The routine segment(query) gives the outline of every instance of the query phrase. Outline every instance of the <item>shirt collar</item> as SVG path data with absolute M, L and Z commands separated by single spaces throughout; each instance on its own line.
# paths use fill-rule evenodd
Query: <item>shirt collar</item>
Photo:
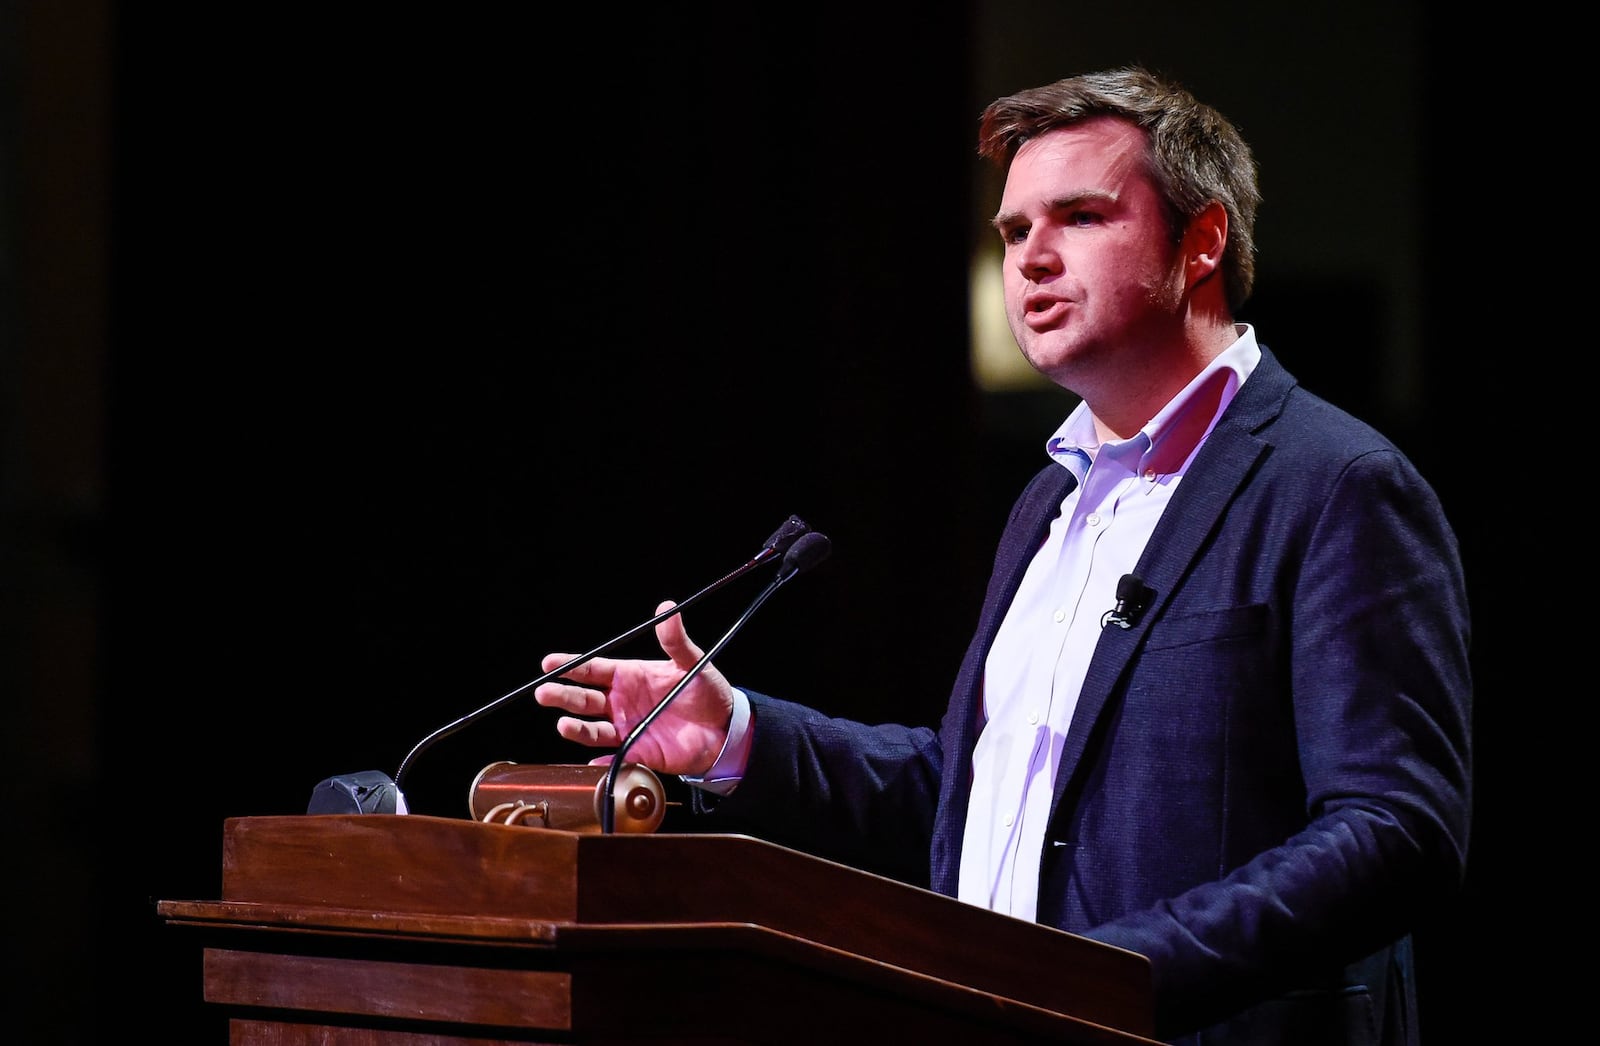
M 1092 461 L 1102 450 L 1119 458 L 1138 456 L 1139 471 L 1152 467 L 1158 472 L 1178 472 L 1201 444 L 1240 387 L 1260 361 L 1261 353 L 1252 325 L 1236 323 L 1237 339 L 1220 353 L 1131 438 L 1099 444 L 1089 406 L 1081 401 L 1046 442 L 1045 449 L 1050 458 L 1070 470 L 1081 484 Z

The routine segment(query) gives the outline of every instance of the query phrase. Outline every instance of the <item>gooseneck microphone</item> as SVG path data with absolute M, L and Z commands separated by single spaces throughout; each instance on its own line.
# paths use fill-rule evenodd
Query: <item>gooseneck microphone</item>
M 628 750 L 668 706 L 726 645 L 761 605 L 782 586 L 797 575 L 816 566 L 826 559 L 831 550 L 831 543 L 825 535 L 815 531 L 809 531 L 798 538 L 786 554 L 780 567 L 773 579 L 722 637 L 699 658 L 673 687 L 634 728 L 621 743 L 612 757 L 604 783 L 604 796 L 600 805 L 601 829 L 604 834 L 612 834 L 615 826 L 615 787 L 617 775 Z M 674 607 L 668 613 L 677 613 L 682 607 Z
M 422 739 L 402 760 L 394 778 L 395 790 L 400 791 L 409 768 L 425 749 L 483 717 L 524 692 L 576 668 L 693 604 L 760 566 L 782 555 L 786 568 L 797 542 L 811 535 L 809 525 L 792 514 L 766 541 L 759 552 L 735 570 L 718 579 L 665 612 L 658 614 L 580 655 L 501 696 L 488 704 L 440 728 Z

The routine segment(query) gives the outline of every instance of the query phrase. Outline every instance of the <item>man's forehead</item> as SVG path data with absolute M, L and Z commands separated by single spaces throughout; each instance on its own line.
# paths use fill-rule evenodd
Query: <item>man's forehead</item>
M 1112 116 L 1097 116 L 1072 124 L 1054 128 L 1024 142 L 1011 161 L 1010 170 L 1014 171 L 1020 166 L 1092 161 L 1102 159 L 1119 164 L 1128 156 L 1142 156 L 1145 146 L 1144 131 L 1127 120 Z
M 1024 144 L 1011 162 L 1002 194 L 1001 211 L 1018 211 L 1030 203 L 1043 204 L 1080 196 L 1119 198 L 1131 182 L 1145 178 L 1145 141 L 1143 131 L 1124 120 L 1104 117 L 1052 130 Z

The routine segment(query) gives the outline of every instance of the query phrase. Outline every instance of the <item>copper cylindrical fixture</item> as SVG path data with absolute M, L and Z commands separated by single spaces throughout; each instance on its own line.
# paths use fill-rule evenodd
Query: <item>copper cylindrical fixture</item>
M 487 822 L 550 828 L 576 832 L 600 832 L 608 766 L 583 764 L 519 764 L 503 760 L 484 767 L 473 781 L 469 794 L 469 808 L 474 819 Z M 664 789 L 658 777 L 645 766 L 629 763 L 619 767 L 613 791 L 614 833 L 653 833 L 663 820 L 666 804 Z

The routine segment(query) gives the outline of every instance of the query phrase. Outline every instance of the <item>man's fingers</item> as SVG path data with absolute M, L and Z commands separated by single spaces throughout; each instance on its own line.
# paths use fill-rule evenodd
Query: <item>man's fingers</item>
M 616 662 L 610 659 L 597 657 L 567 671 L 559 678 L 574 682 L 603 687 L 609 686 L 614 678 Z M 547 672 L 554 670 L 574 659 L 577 655 L 560 653 L 552 653 L 544 656 L 541 662 L 542 671 Z
M 585 716 L 603 716 L 607 710 L 606 695 L 601 691 L 559 682 L 550 682 L 537 687 L 534 692 L 535 701 L 542 706 L 555 708 Z
M 558 734 L 568 740 L 592 747 L 613 747 L 619 743 L 618 733 L 610 722 L 599 720 L 588 720 L 562 716 L 556 723 Z

